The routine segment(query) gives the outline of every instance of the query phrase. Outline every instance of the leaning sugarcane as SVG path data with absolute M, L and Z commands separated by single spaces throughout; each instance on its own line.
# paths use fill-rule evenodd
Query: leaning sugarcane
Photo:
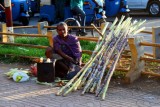
M 77 75 L 76 76 L 67 86 L 62 89 L 58 92 L 64 95 L 64 96 L 67 95 L 70 92 L 77 89 L 77 87 L 80 87 L 83 81 L 83 85 L 87 85 L 85 84 L 87 79 L 88 80 L 90 78 L 91 74 L 94 75 L 94 77 L 99 78 L 103 77 L 104 75 L 103 75 L 103 72 L 101 72 L 102 70 L 100 70 L 100 72 L 95 72 L 95 70 L 93 70 L 94 67 L 96 68 L 96 66 L 97 66 L 95 62 L 96 62 L 96 58 L 97 58 L 102 55 L 101 55 L 103 53 L 104 54 L 104 51 L 102 51 L 102 49 L 101 49 L 105 44 L 108 44 L 108 43 L 111 40 L 112 37 L 110 36 L 107 39 L 106 38 L 102 38 L 98 45 L 97 45 L 98 47 L 97 49 L 95 49 L 96 50 L 95 53 L 98 52 L 99 53 L 99 55 L 97 56 L 97 54 L 94 54 L 94 55 L 92 53 L 93 56 L 87 65 L 85 66 L 86 68 L 82 70 L 82 72 Z M 101 79 L 95 79 L 95 78 L 93 78 L 93 80 L 88 84 L 87 88 L 85 90 L 89 90 L 92 89 L 92 91 L 95 90 L 95 88 L 97 88 L 97 86 L 99 87 L 100 84 L 99 84 L 99 82 L 96 82 Z M 122 23 L 122 25 L 118 27 L 113 27 L 116 31 L 117 35 L 120 31 L 122 32 L 121 30 L 126 30 L 122 27 L 125 26 L 127 23 L 130 23 L 128 18 L 128 22 Z M 108 74 L 109 76 L 105 78 L 109 78 L 108 80 L 110 81 L 110 79 L 115 68 L 115 67 L 112 66 L 111 68 L 113 69 L 110 69 L 111 74 L 110 75 Z M 107 91 L 108 88 L 105 83 L 105 86 L 107 87 L 106 89 L 102 88 L 103 89 L 103 91 L 101 91 L 101 93 Z M 116 59 L 115 59 L 116 61 L 114 63 L 117 63 L 117 61 L 118 59 L 117 58 L 118 56 L 115 56 L 116 57 Z M 104 48 L 104 50 L 110 49 L 107 47 L 107 48 Z M 93 66 L 94 64 L 92 64 L 93 62 L 95 63 L 95 66 Z M 97 64 L 100 64 L 103 65 L 102 62 Z M 99 53 L 100 50 L 102 53 Z M 96 84 L 98 83 L 99 85 Z M 104 97 L 105 95 L 102 96 Z M 113 29 L 112 31 L 114 31 Z M 121 54 L 120 52 L 119 54 Z M 94 56 L 96 56 L 96 58 Z M 90 70 L 92 68 L 92 70 Z M 94 71 L 92 72 L 92 70 Z M 134 31 L 134 30 L 131 30 Z M 116 51 L 114 50 L 114 51 Z M 116 65 L 114 64 L 114 65 Z M 94 74 L 94 73 L 96 73 Z M 103 86 L 104 87 L 104 85 Z M 102 98 L 102 99 L 104 99 Z M 134 26 L 133 26 L 134 27 Z M 134 28 L 135 29 L 135 28 Z M 116 29 L 117 29 L 117 30 Z M 109 38 L 109 39 L 108 39 Z M 123 48 L 122 48 L 123 49 Z M 113 53 L 113 52 L 112 53 Z M 101 59 L 101 58 L 100 58 Z M 106 67 L 106 66 L 105 66 Z M 101 83 L 101 82 L 100 82 Z M 109 84 L 108 84 L 109 85 Z
M 110 44 L 109 43 L 108 47 L 103 56 L 103 58 L 100 62 L 99 67 L 97 68 L 99 71 L 97 75 L 96 75 L 94 79 L 93 77 L 93 84 L 91 88 L 90 87 L 90 92 L 93 93 L 94 93 L 95 88 L 97 87 L 98 83 L 101 78 L 101 75 L 103 75 L 103 66 L 104 68 L 105 64 L 108 64 L 111 57 L 112 53 L 111 47 L 113 47 L 116 41 L 115 37 L 114 39 L 113 37 L 114 41 L 113 39 Z
M 99 63 L 98 69 L 97 67 L 95 74 L 94 72 L 94 75 L 91 75 L 91 77 L 89 79 L 82 92 L 83 95 L 87 89 L 88 91 L 91 85 L 92 87 L 92 83 L 98 71 L 101 67 L 101 64 Z M 106 51 L 105 55 L 106 54 L 108 53 L 109 55 L 110 56 L 106 57 L 106 62 L 104 66 L 108 65 L 109 61 L 113 51 L 114 51 L 114 48 L 111 48 L 114 46 L 111 45 L 106 48 L 108 49 L 112 49 L 110 51 Z M 121 37 L 117 37 L 117 38 L 116 40 L 116 37 L 112 39 L 116 41 L 112 41 L 115 46 L 116 46 L 116 45 L 121 39 Z M 118 26 L 120 27 L 117 27 L 118 29 L 118 30 L 115 31 L 118 31 L 116 36 L 119 35 L 119 30 L 120 29 L 122 29 L 120 26 L 120 24 Z M 122 19 L 120 22 L 121 24 L 124 18 L 123 16 Z M 102 75 L 100 76 L 103 76 L 103 72 Z M 104 70 L 103 71 L 104 73 Z
M 89 77 L 91 78 L 89 78 L 87 83 L 84 88 L 82 92 L 83 95 L 87 89 L 88 91 L 91 85 L 92 87 L 92 82 L 95 77 L 96 76 L 99 69 L 101 68 L 100 63 L 99 64 L 99 65 L 95 72 L 96 73 L 91 73 L 94 74 Z M 124 18 L 123 16 L 120 22 L 121 23 L 117 25 L 120 27 L 116 27 L 118 28 L 118 30 L 116 29 L 117 32 L 119 29 L 122 29 L 120 26 L 120 25 L 122 22 Z M 105 41 L 105 44 L 102 46 L 106 46 L 108 43 L 108 41 Z M 110 39 L 106 39 L 104 40 L 109 40 L 110 42 L 111 39 L 110 37 Z M 112 51 L 109 52 L 112 53 Z M 117 34 L 119 33 L 118 31 Z M 111 37 L 113 36 L 108 36 Z M 111 33 L 112 35 L 112 32 Z M 108 47 L 108 49 L 109 49 L 109 48 Z M 100 62 L 101 62 L 101 61 L 100 60 Z M 107 62 L 108 62 L 108 61 L 107 60 Z M 99 72 L 100 72 L 100 71 L 99 70 Z
M 76 77 L 77 79 L 85 68 L 86 70 L 86 67 L 90 64 L 91 60 L 89 61 L 88 61 L 86 65 L 79 71 L 81 72 L 78 72 L 76 76 L 75 76 L 64 86 L 59 90 L 58 91 L 56 95 L 62 95 L 63 91 L 69 87 L 71 86 L 69 85 L 73 85 L 72 84 L 76 79 Z
M 118 46 L 116 47 L 118 47 L 117 50 L 117 55 L 115 57 L 115 61 L 113 62 L 111 67 L 107 74 L 107 75 L 104 81 L 106 82 L 104 88 L 103 85 L 105 84 L 103 83 L 102 87 L 103 87 L 103 91 L 102 93 L 101 91 L 102 96 L 102 100 L 104 100 L 106 95 L 106 93 L 108 89 L 109 83 L 115 69 L 116 65 L 118 62 L 118 61 L 120 58 L 122 52 L 125 47 L 125 46 L 127 43 L 127 38 L 128 37 L 124 38 L 122 42 L 120 42 Z M 128 29 L 128 32 L 127 31 L 125 35 L 129 35 L 127 33 L 130 31 Z M 141 24 L 145 22 L 144 20 L 142 23 L 141 21 Z M 140 24 L 137 26 L 135 27 L 138 27 L 140 26 Z M 133 33 L 138 32 L 138 31 L 135 31 L 136 32 L 131 32 Z M 139 32 L 141 31 L 139 29 L 139 31 Z
M 107 65 L 109 64 L 107 62 L 104 66 L 103 71 L 100 77 L 97 87 L 96 91 L 96 95 L 97 97 L 100 91 L 98 90 L 102 90 L 100 88 L 102 78 Z M 124 31 L 120 31 L 122 32 L 120 37 L 122 38 L 119 38 L 119 39 L 115 44 L 112 50 L 112 54 L 113 52 L 118 44 L 118 43 L 122 41 L 125 36 L 124 33 Z M 122 23 L 125 23 L 127 29 L 130 25 L 130 21 L 132 20 L 127 20 Z M 124 30 L 125 30 L 125 29 L 124 28 Z
M 110 31 L 109 35 L 107 35 L 102 38 L 101 39 L 101 43 L 100 40 L 98 42 L 95 49 L 94 48 L 94 53 L 92 55 L 93 57 L 95 53 L 101 48 L 102 48 L 103 45 L 109 42 L 112 36 L 112 31 L 113 33 L 114 29 L 111 29 L 111 33 Z M 80 84 L 79 88 L 84 84 L 86 79 L 87 79 L 90 74 L 90 69 L 85 75 L 81 83 Z M 114 23 L 114 24 L 112 24 L 113 27 L 118 20 L 115 20 Z M 107 36 L 107 37 L 106 38 L 106 36 Z M 91 69 L 92 69 L 92 68 L 91 67 Z
M 100 44 L 97 44 L 95 50 L 94 50 L 92 55 L 90 59 L 87 63 L 80 71 L 76 76 L 72 79 L 64 86 L 57 92 L 57 95 L 61 95 L 63 91 L 71 85 L 74 81 L 81 73 L 82 71 L 86 71 L 84 70 L 88 68 L 87 66 L 91 63 L 89 62 L 92 62 L 92 60 L 95 55 L 99 50 L 101 47 L 98 45 Z M 100 36 L 98 41 L 100 41 L 97 43 L 101 43 L 100 42 L 102 39 Z
M 97 46 L 97 48 L 95 49 L 96 51 L 94 51 L 94 54 L 93 53 L 91 58 L 94 57 L 94 55 L 98 51 L 101 52 L 101 50 L 103 50 L 103 48 L 101 47 L 104 42 L 104 40 L 106 40 L 106 39 L 103 39 L 99 46 Z M 69 87 L 70 84 L 72 84 L 73 83 L 73 80 L 71 80 L 71 82 L 69 82 L 69 85 L 67 83 L 65 87 L 63 87 L 59 90 L 59 92 L 56 94 L 58 95 L 63 92 L 62 91 L 66 88 Z M 83 78 L 83 75 L 85 75 L 85 73 L 86 73 L 87 69 L 91 66 L 91 64 L 88 64 L 89 66 L 85 66 L 85 69 L 81 70 L 80 72 L 83 71 L 83 73 L 82 73 L 80 78 Z M 72 88 L 71 88 L 69 90 L 64 93 L 64 97 L 67 93 L 69 93 L 73 88 L 75 85 L 72 86 Z M 78 79 L 78 82 L 75 82 L 74 84 L 76 84 L 79 83 L 80 84 L 81 82 L 80 82 L 80 79 Z M 93 62 L 94 60 L 91 59 L 90 62 Z M 74 78 L 73 79 L 77 78 L 77 76 Z M 100 48 L 101 48 L 101 49 Z M 100 49 L 100 50 L 99 49 Z M 98 54 L 97 55 L 98 55 Z M 97 57 L 97 56 L 96 56 Z M 93 58 L 94 59 L 94 58 Z M 84 67 L 83 68 L 84 68 Z
M 121 54 L 124 49 L 125 45 L 126 47 L 127 42 L 124 42 L 128 40 L 124 40 L 124 41 L 121 48 L 120 48 L 116 50 L 117 52 L 116 51 L 117 54 L 115 56 L 114 61 L 111 66 L 110 70 L 108 72 L 106 78 L 107 76 L 107 81 L 105 81 L 105 86 L 103 87 L 102 100 L 104 100 L 106 95 L 106 93 L 108 89 L 109 84 L 112 76 L 114 72 L 119 59 L 120 59 Z
M 66 90 L 63 94 L 63 96 L 65 96 L 72 91 L 74 87 L 78 87 L 77 84 L 78 83 L 80 82 L 85 74 L 87 70 L 92 64 L 92 63 L 100 54 L 103 50 L 105 48 L 102 48 L 96 55 L 93 59 L 89 64 L 90 65 L 86 66 L 85 70 L 84 68 L 83 71 L 77 80 L 73 83 L 71 87 L 68 87 L 70 88 Z M 80 70 L 80 72 L 81 72 L 81 71 Z M 79 85 L 80 84 L 78 84 L 78 85 Z
M 95 72 L 93 72 L 93 73 L 89 78 L 82 92 L 83 95 L 85 93 L 87 89 L 90 89 L 87 87 L 90 87 L 92 82 L 93 82 L 93 81 L 95 77 L 98 72 L 102 72 L 98 70 L 102 68 L 102 66 L 105 66 L 101 64 L 103 60 L 101 59 L 98 64 L 98 66 Z M 109 62 L 110 56 L 111 58 L 112 50 L 109 49 L 113 46 L 117 39 L 113 38 L 113 39 L 109 46 L 106 47 L 108 48 L 106 48 L 104 53 L 102 53 L 102 57 L 103 55 L 105 58 L 105 62 Z M 108 55 L 104 56 L 105 54 L 109 54 Z M 104 46 L 105 46 L 105 45 L 104 44 Z M 106 51 L 106 49 L 107 49 L 107 50 Z
M 116 65 L 117 64 L 122 52 L 125 47 L 127 43 L 127 37 L 129 30 L 130 29 L 126 29 L 126 31 L 123 41 L 120 42 L 118 46 L 117 44 L 117 50 L 116 48 L 117 53 L 116 51 L 117 55 L 115 55 L 115 56 L 114 60 L 115 58 L 114 62 L 113 62 L 111 67 L 107 74 L 107 76 L 106 76 L 104 81 L 102 85 L 100 90 L 103 92 L 98 91 L 100 92 L 99 93 L 97 93 L 101 95 L 102 93 L 102 100 L 104 100 L 106 95 L 106 94 L 109 84 L 111 78 L 115 69 Z
M 117 30 L 118 31 L 115 37 L 113 38 L 120 38 L 118 39 L 117 39 L 113 46 L 112 45 L 108 47 L 111 48 L 111 51 L 106 54 L 109 54 L 111 55 L 108 57 L 107 56 L 108 60 L 106 60 L 105 65 L 104 63 L 103 69 L 100 76 L 99 77 L 96 91 L 97 94 L 100 87 L 102 78 L 103 78 L 104 73 L 106 69 L 107 64 L 108 65 L 114 50 L 115 50 L 115 49 L 117 45 L 121 40 L 121 37 L 122 39 L 124 35 L 122 33 L 121 36 L 117 36 L 119 35 L 119 31 Z M 123 25 L 125 23 L 126 26 L 130 26 L 129 25 L 130 20 L 127 20 L 122 23 Z M 119 24 L 119 26 L 120 26 L 120 25 Z M 121 29 L 122 29 L 122 28 L 121 27 Z M 112 54 L 110 54 L 110 53 L 111 53 Z

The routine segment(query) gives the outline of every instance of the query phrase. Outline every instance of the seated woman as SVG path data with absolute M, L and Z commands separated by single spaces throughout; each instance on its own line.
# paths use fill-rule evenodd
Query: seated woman
M 48 47 L 46 50 L 46 57 L 52 59 L 57 59 L 55 67 L 55 73 L 56 77 L 65 78 L 71 79 L 80 69 L 79 69 L 81 65 L 82 57 L 82 50 L 80 44 L 80 43 L 77 37 L 70 34 L 68 34 L 68 27 L 66 23 L 64 22 L 60 22 L 59 24 L 58 22 L 57 29 L 56 27 L 58 35 L 54 36 L 53 39 L 53 49 L 52 47 Z M 68 72 L 71 71 L 75 71 L 71 73 Z

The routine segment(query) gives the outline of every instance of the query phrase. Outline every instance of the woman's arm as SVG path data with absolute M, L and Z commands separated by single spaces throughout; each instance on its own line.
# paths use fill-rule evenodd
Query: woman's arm
M 71 57 L 66 54 L 60 49 L 59 49 L 55 51 L 58 53 L 56 54 L 58 54 L 65 59 L 73 63 L 76 63 L 76 61 Z

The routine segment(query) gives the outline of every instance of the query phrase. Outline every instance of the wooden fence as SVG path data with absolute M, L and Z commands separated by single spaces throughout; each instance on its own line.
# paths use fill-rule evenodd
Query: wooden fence
M 0 35 L 2 35 L 2 42 L 0 42 L 0 44 L 10 45 L 15 46 L 21 46 L 26 47 L 37 48 L 44 49 L 48 47 L 48 46 L 33 45 L 29 44 L 12 43 L 9 43 L 8 41 L 8 37 L 10 36 L 19 37 L 17 36 L 22 37 L 44 37 L 48 38 L 49 44 L 52 48 L 53 47 L 53 43 L 52 36 L 57 31 L 53 30 L 50 31 L 46 29 L 51 28 L 55 29 L 57 27 L 55 26 L 47 26 L 46 22 L 40 22 L 36 25 L 38 26 L 20 26 L 14 27 L 14 29 L 29 28 L 37 28 L 38 32 L 38 34 L 28 34 L 12 33 L 7 33 L 6 28 L 6 24 L 2 24 L 1 26 L 1 30 Z M 102 26 L 97 28 L 94 25 L 86 27 L 79 27 L 69 26 L 69 28 L 77 28 L 94 29 L 102 36 L 105 32 L 108 24 L 102 24 Z M 78 36 L 79 41 L 80 40 L 95 41 L 95 42 L 98 41 L 98 37 L 90 37 Z M 87 50 L 83 50 L 83 53 L 92 54 L 92 51 Z M 21 56 L 22 57 L 28 58 L 32 58 L 36 59 L 37 57 Z M 10 55 L 12 55 L 11 53 Z
M 124 68 L 118 67 L 121 65 L 117 65 L 116 71 L 117 70 L 127 72 L 126 75 L 125 81 L 126 83 L 130 83 L 139 78 L 142 74 L 147 75 L 156 76 L 160 77 L 160 74 L 158 73 L 149 72 L 145 72 L 145 61 L 154 62 L 160 63 L 160 59 L 159 61 L 160 56 L 159 51 L 160 53 L 159 47 L 160 49 L 159 39 L 160 39 L 159 35 L 160 27 L 159 27 L 151 29 L 153 30 L 151 31 L 153 32 L 145 31 L 140 32 L 143 33 L 152 34 L 152 43 L 148 42 L 145 42 L 142 37 L 135 36 L 135 38 L 130 38 L 129 37 L 128 42 L 130 49 L 131 50 L 125 50 L 124 53 L 126 52 L 131 53 L 130 55 L 124 54 L 122 54 L 122 58 L 130 58 L 130 65 L 128 68 Z M 7 36 L 10 35 L 14 36 L 18 36 L 25 37 L 23 36 L 32 37 L 47 37 L 49 42 L 50 46 L 53 46 L 52 36 L 54 32 L 50 31 L 47 31 L 47 28 L 57 28 L 54 26 L 48 26 L 44 23 L 40 22 L 37 26 L 26 26 L 14 27 L 14 29 L 23 28 L 37 28 L 38 30 L 38 34 L 22 34 L 10 33 L 6 33 L 5 27 L 6 28 L 5 24 L 3 25 L 2 26 L 2 32 L 0 32 L 1 35 L 2 33 L 2 42 L 0 42 L 0 44 L 3 44 L 15 46 L 20 46 L 36 48 L 45 48 L 48 46 L 41 46 L 26 44 L 8 43 L 7 40 Z M 101 35 L 99 36 L 103 36 L 107 29 L 107 25 L 109 24 L 105 23 L 107 24 L 101 24 L 103 25 L 99 28 L 96 28 L 95 26 L 85 27 L 89 29 L 94 29 Z M 79 40 L 98 41 L 98 37 L 84 37 L 78 36 Z M 153 47 L 153 54 L 149 54 L 144 52 L 144 46 L 149 46 Z M 92 54 L 92 51 L 87 50 L 83 50 L 83 52 L 88 54 Z M 22 56 L 24 57 L 31 58 L 36 58 L 34 57 Z M 75 28 L 77 27 L 69 26 L 71 28 Z M 48 32 L 44 34 L 43 34 L 44 32 Z M 119 62 L 121 63 L 121 59 Z M 78 28 L 80 28 L 79 26 Z

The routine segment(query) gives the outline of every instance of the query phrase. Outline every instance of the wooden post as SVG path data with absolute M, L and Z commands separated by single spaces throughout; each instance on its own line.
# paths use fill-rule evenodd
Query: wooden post
M 38 22 L 37 26 L 38 32 L 38 34 L 41 34 L 41 30 L 40 25 L 41 22 Z
M 49 42 L 49 44 L 52 48 L 53 46 L 53 32 L 52 31 L 48 31 L 47 34 Z
M 131 52 L 131 60 L 132 58 L 131 66 L 129 71 L 126 75 L 125 81 L 126 83 L 130 83 L 139 78 L 141 74 L 141 73 L 144 69 L 144 61 L 139 59 L 141 58 L 140 57 L 144 55 L 144 47 L 139 45 L 141 41 L 142 42 L 143 41 L 143 37 L 138 36 L 140 37 L 130 38 L 128 40 L 129 45 Z
M 5 12 L 6 21 L 6 25 L 7 27 L 6 28 L 8 33 L 13 33 L 13 24 L 12 15 L 12 11 L 11 0 L 4 0 Z M 15 43 L 14 42 L 14 36 L 8 35 L 8 40 L 7 38 L 8 41 L 7 42 Z
M 160 34 L 159 36 L 160 31 L 160 27 L 153 27 L 152 30 L 152 41 L 153 43 L 157 43 L 160 44 Z M 157 59 L 160 59 L 160 48 L 156 47 L 153 47 L 153 57 Z
M 46 21 L 42 22 L 39 22 L 37 25 L 38 30 L 38 34 L 41 34 L 46 35 L 47 33 L 47 28 L 44 27 L 47 26 L 48 26 L 48 22 Z
M 2 26 L 2 33 L 7 33 L 7 28 L 5 23 L 4 23 L 0 26 Z M 3 34 L 2 37 L 2 42 L 8 42 L 8 36 Z

